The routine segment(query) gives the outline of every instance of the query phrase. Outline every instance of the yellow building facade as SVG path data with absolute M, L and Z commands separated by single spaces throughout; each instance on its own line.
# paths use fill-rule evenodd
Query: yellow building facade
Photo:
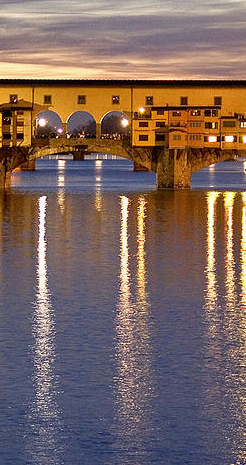
M 244 127 L 244 115 L 246 115 L 246 81 L 225 80 L 190 80 L 178 81 L 156 80 L 152 81 L 132 80 L 38 80 L 24 79 L 18 80 L 0 79 L 0 105 L 18 105 L 18 102 L 29 102 L 30 106 L 16 111 L 23 111 L 23 115 L 13 113 L 10 128 L 10 133 L 16 128 L 16 141 L 15 136 L 7 142 L 7 135 L 6 114 L 2 108 L 1 135 L 3 144 L 10 145 L 21 141 L 22 145 L 29 145 L 32 137 L 38 111 L 50 110 L 58 114 L 61 119 L 65 133 L 68 120 L 76 112 L 88 112 L 94 119 L 97 126 L 97 135 L 100 136 L 101 122 L 105 115 L 115 111 L 120 112 L 129 118 L 131 125 L 132 144 L 139 146 L 153 146 L 166 145 L 170 147 L 203 146 L 228 147 L 245 148 L 246 124 Z M 144 108 L 145 114 L 138 113 L 140 108 Z M 18 134 L 24 134 L 23 140 Z

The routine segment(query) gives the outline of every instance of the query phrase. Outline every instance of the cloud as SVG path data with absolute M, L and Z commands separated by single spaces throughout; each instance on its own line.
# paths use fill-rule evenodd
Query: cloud
M 246 49 L 246 25 L 244 20 L 246 11 L 246 2 L 219 0 L 215 3 L 209 0 L 164 0 L 125 0 L 120 4 L 112 0 L 85 0 L 83 4 L 77 0 L 50 0 L 1 1 L 0 12 L 0 47 L 1 77 L 20 77 L 24 67 L 37 77 L 77 77 L 152 78 L 195 78 L 208 77 L 239 78 L 244 76 L 246 66 L 244 60 Z

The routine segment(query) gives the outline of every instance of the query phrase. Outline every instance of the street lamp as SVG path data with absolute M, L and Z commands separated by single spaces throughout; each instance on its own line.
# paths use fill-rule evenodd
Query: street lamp
M 47 124 L 47 120 L 44 118 L 39 118 L 38 121 L 38 126 L 43 127 L 45 127 Z
M 122 118 L 121 123 L 124 128 L 126 128 L 129 124 L 129 120 L 126 118 Z

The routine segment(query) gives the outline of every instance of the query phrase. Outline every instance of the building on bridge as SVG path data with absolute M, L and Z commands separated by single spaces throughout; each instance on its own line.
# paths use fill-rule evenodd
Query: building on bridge
M 242 115 L 236 113 L 232 116 L 221 116 L 221 106 L 217 105 L 209 106 L 171 106 L 167 105 L 157 107 L 141 108 L 140 111 L 135 113 L 132 122 L 132 145 L 136 147 L 146 147 L 163 146 L 167 148 L 201 148 L 208 147 L 213 148 L 246 150 L 246 118 Z

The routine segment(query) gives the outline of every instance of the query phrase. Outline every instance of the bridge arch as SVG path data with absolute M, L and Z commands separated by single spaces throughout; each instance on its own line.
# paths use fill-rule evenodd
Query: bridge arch
M 39 112 L 36 116 L 34 123 L 34 136 L 38 138 L 49 137 L 53 138 L 57 137 L 62 134 L 63 130 L 63 125 L 62 120 L 59 115 L 55 112 L 50 110 L 46 110 Z
M 94 138 L 96 135 L 96 121 L 94 117 L 90 112 L 84 111 L 76 111 L 69 116 L 67 120 L 67 132 L 69 136 L 74 136 L 78 135 L 86 137 L 90 137 Z
M 130 122 L 129 118 L 126 114 L 121 111 L 110 111 L 108 112 L 102 116 L 100 123 L 101 123 L 101 132 L 102 136 L 114 136 L 119 138 L 128 136 L 129 135 L 130 127 Z

